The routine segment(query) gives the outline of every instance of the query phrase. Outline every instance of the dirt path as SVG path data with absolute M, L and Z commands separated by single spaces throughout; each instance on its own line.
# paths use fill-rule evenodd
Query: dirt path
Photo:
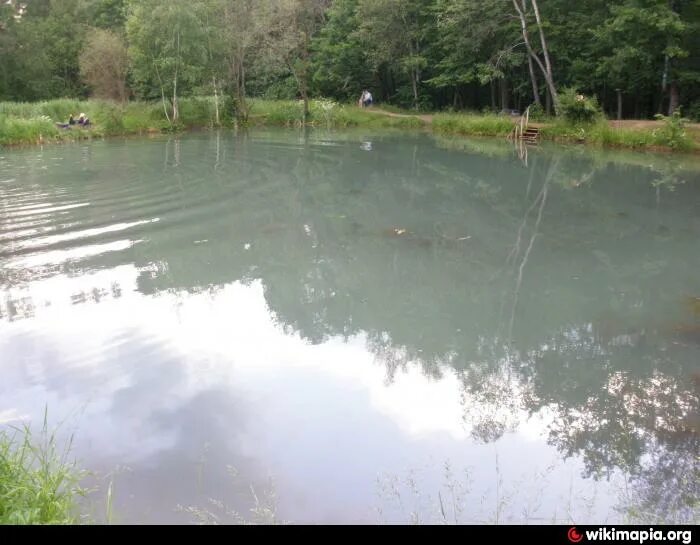
M 654 120 L 621 120 L 623 121 L 610 120 L 609 122 L 610 126 L 615 128 L 636 129 L 651 129 L 663 127 L 663 122 Z M 700 131 L 700 123 L 686 123 L 686 128 L 696 131 Z
M 383 115 L 388 117 L 399 118 L 417 118 L 421 120 L 427 124 L 432 124 L 434 116 L 426 114 L 424 115 L 416 115 L 398 114 L 375 108 L 368 108 L 367 112 L 379 115 Z
M 612 128 L 617 128 L 637 130 L 651 130 L 663 127 L 663 122 L 654 120 L 625 120 L 619 121 L 610 119 L 609 123 Z M 420 114 L 414 115 L 393 113 L 377 108 L 368 108 L 367 112 L 379 115 L 396 118 L 418 118 L 428 125 L 433 123 L 434 116 L 429 114 Z M 690 123 L 685 126 L 689 133 L 698 140 L 700 137 L 700 123 Z M 530 126 L 534 128 L 542 128 L 547 125 L 543 123 L 530 122 Z M 514 124 L 519 122 L 520 118 L 516 117 L 514 119 Z

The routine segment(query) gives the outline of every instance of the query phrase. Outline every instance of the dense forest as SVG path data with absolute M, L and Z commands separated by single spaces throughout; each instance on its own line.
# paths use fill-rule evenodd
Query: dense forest
M 3 0 L 0 9 L 0 100 L 31 101 L 62 97 L 161 100 L 167 116 L 178 119 L 178 99 L 193 95 L 213 95 L 245 117 L 248 97 L 304 99 L 322 97 L 355 102 L 365 87 L 381 102 L 420 109 L 488 110 L 523 109 L 532 103 L 556 113 L 559 93 L 568 88 L 596 98 L 609 117 L 648 118 L 680 108 L 686 117 L 700 118 L 700 0 L 436 0 Z

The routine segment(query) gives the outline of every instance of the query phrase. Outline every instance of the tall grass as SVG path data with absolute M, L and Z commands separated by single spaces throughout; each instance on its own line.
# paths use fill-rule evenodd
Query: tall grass
M 71 141 L 95 137 L 155 133 L 199 127 L 230 126 L 236 124 L 232 101 L 224 98 L 219 100 L 218 117 L 214 97 L 187 97 L 180 100 L 180 121 L 175 125 L 171 124 L 160 101 L 119 104 L 106 101 L 62 99 L 33 103 L 0 102 L 0 145 L 32 144 L 56 141 Z M 302 101 L 249 99 L 249 125 L 292 127 L 306 125 L 328 128 L 349 128 L 356 127 L 409 130 L 431 127 L 436 134 L 444 136 L 474 136 L 507 137 L 512 131 L 516 120 L 495 114 L 463 113 L 440 113 L 430 118 L 416 116 L 405 110 L 402 115 L 392 115 L 324 99 L 310 100 L 310 117 L 304 121 Z M 546 123 L 541 126 L 541 137 L 547 140 L 584 143 L 607 147 L 639 149 L 662 148 L 677 151 L 691 151 L 700 148 L 700 133 L 684 126 L 681 120 L 670 118 L 651 129 L 616 128 L 604 120 L 586 124 L 573 124 L 561 119 L 554 120 L 546 118 Z M 65 129 L 57 127 L 56 123 L 66 122 L 71 114 L 75 116 L 84 112 L 94 124 L 87 130 L 76 127 Z M 398 110 L 382 105 L 381 110 L 396 111 Z
M 180 99 L 180 119 L 175 127 L 170 123 L 161 102 L 132 102 L 124 105 L 98 100 L 82 101 L 63 99 L 34 103 L 0 103 L 0 145 L 25 144 L 53 141 L 67 141 L 95 137 L 150 133 L 198 127 L 213 127 L 217 125 L 216 104 L 213 97 L 192 97 Z M 278 126 L 297 126 L 304 125 L 344 128 L 360 126 L 382 128 L 413 129 L 425 127 L 425 123 L 417 117 L 391 117 L 369 112 L 354 106 L 343 105 L 330 100 L 314 100 L 310 102 L 310 117 L 303 121 L 303 107 L 301 101 L 264 100 L 252 99 L 249 123 L 253 125 Z M 66 129 L 58 127 L 56 123 L 66 123 L 71 114 L 76 117 L 83 112 L 91 119 L 92 126 L 88 131 L 77 127 Z M 218 125 L 232 125 L 235 117 L 230 102 L 219 100 Z
M 29 144 L 40 143 L 46 140 L 51 140 L 56 139 L 60 136 L 59 130 L 49 117 L 39 116 L 26 118 L 11 118 L 0 116 L 0 145 L 21 144 Z
M 435 115 L 433 121 L 433 130 L 438 133 L 443 134 L 469 135 L 482 136 L 506 136 L 512 132 L 515 124 L 513 119 L 506 117 L 493 114 L 448 114 L 444 113 Z
M 22 103 L 0 102 L 0 145 L 31 144 L 55 141 L 71 141 L 96 137 L 138 134 L 196 127 L 210 127 L 216 125 L 216 108 L 213 97 L 194 97 L 180 100 L 180 120 L 176 127 L 170 125 L 161 102 L 133 102 L 124 105 L 102 100 L 91 100 L 83 101 L 64 99 L 33 103 Z M 56 123 L 66 123 L 71 115 L 77 118 L 83 112 L 90 118 L 92 125 L 88 130 L 75 126 L 68 129 L 58 127 Z M 220 119 L 226 118 L 221 111 Z
M 266 100 L 252 100 L 249 122 L 253 125 L 280 126 L 298 126 L 303 124 L 336 128 L 360 127 L 418 129 L 425 126 L 425 122 L 416 117 L 392 117 L 375 113 L 355 106 L 342 104 L 329 100 L 311 100 L 309 104 L 310 116 L 304 124 L 303 117 L 303 105 L 300 101 Z
M 402 117 L 391 117 L 353 106 L 344 106 L 335 113 L 335 126 L 343 128 L 350 127 L 386 128 L 403 129 L 420 129 L 426 127 L 426 122 L 419 118 L 414 116 Z
M 75 524 L 81 521 L 77 506 L 77 499 L 86 493 L 79 484 L 85 474 L 76 467 L 75 463 L 68 460 L 71 446 L 70 441 L 60 448 L 55 432 L 48 431 L 46 416 L 39 437 L 35 437 L 29 427 L 13 428 L 8 431 L 0 431 L 0 525 L 13 524 L 27 525 L 42 524 Z
M 666 124 L 662 124 L 652 129 L 639 129 L 619 128 L 612 126 L 605 120 L 590 124 L 573 125 L 564 121 L 559 120 L 541 128 L 541 134 L 543 138 L 561 142 L 572 142 L 590 144 L 606 147 L 615 147 L 636 149 L 651 148 L 657 148 L 670 149 L 678 151 L 691 151 L 698 146 L 686 133 L 678 134 L 670 129 Z

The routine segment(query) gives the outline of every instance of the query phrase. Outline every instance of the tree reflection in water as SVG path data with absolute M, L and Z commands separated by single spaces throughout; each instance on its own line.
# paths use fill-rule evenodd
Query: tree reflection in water
M 161 174 L 138 209 L 161 220 L 132 229 L 128 256 L 141 271 L 137 286 L 140 294 L 215 292 L 233 281 L 262 281 L 266 301 L 280 326 L 317 345 L 330 338 L 363 335 L 390 383 L 409 365 L 418 364 L 432 380 L 451 370 L 461 381 L 465 426 L 477 442 L 495 443 L 536 414 L 549 414 L 548 440 L 564 457 L 581 456 L 587 477 L 606 478 L 619 469 L 628 476 L 628 513 L 643 520 L 696 521 L 700 464 L 698 453 L 698 385 L 691 378 L 698 370 L 697 315 L 682 302 L 700 295 L 697 215 L 700 183 L 696 169 L 663 158 L 549 149 L 531 150 L 525 164 L 509 146 L 479 141 L 438 141 L 436 146 L 420 135 L 412 145 L 394 145 L 391 137 L 373 137 L 371 150 L 359 148 L 351 135 L 332 146 L 305 132 L 297 137 L 216 136 L 163 143 L 166 159 L 152 162 L 147 149 L 131 148 L 127 159 Z M 35 279 L 58 273 L 73 275 L 120 266 L 124 250 L 58 264 L 0 268 L 0 285 L 8 295 L 0 308 L 0 318 L 30 319 L 35 302 L 20 289 Z M 66 209 L 61 225 L 97 222 L 93 208 Z M 80 187 L 86 200 L 99 203 L 113 198 L 108 184 Z M 118 293 L 97 289 L 77 296 L 76 304 L 95 304 Z M 0 204 L 0 229 L 11 233 L 16 212 Z M 0 251 L 0 258 L 21 259 L 21 239 Z M 211 158 L 211 169 L 203 171 L 193 159 Z M 52 182 L 43 177 L 40 191 L 52 195 Z M 99 169 L 99 157 L 93 156 L 92 169 Z

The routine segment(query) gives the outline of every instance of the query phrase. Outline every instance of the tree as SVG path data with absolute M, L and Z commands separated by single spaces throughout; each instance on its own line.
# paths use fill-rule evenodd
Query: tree
M 432 15 L 431 3 L 420 0 L 359 0 L 358 11 L 360 18 L 360 35 L 368 46 L 368 56 L 377 71 L 384 65 L 390 65 L 397 68 L 409 77 L 413 107 L 417 109 L 420 104 L 420 97 L 423 74 L 428 65 L 427 50 L 427 42 L 432 30 L 434 19 Z
M 357 30 L 359 26 L 358 0 L 336 0 L 326 13 L 327 21 L 312 44 L 313 64 L 313 86 L 322 95 L 345 100 L 359 96 L 361 89 L 371 87 L 375 78 L 367 57 L 367 49 Z
M 384 101 L 414 107 L 520 109 L 531 103 L 557 106 L 559 89 L 572 88 L 598 98 L 605 111 L 644 117 L 684 107 L 688 113 L 700 111 L 700 0 L 588 0 L 579 3 L 563 0 L 328 0 L 0 0 L 0 98 L 31 101 L 62 96 L 83 97 L 89 92 L 79 66 L 91 28 L 100 28 L 124 39 L 129 51 L 129 84 L 139 98 L 162 100 L 168 118 L 179 117 L 178 97 L 193 94 L 214 94 L 217 113 L 222 96 L 231 96 L 237 116 L 244 121 L 249 111 L 248 96 L 302 99 L 307 117 L 311 95 L 322 95 L 344 100 L 356 99 L 362 88 L 370 88 Z M 117 96 L 103 89 L 97 94 Z
M 254 53 L 261 45 L 262 40 L 267 30 L 266 19 L 267 11 L 260 5 L 264 3 L 253 0 L 221 0 L 216 13 L 219 23 L 217 44 L 221 47 L 220 54 L 227 73 L 228 81 L 232 89 L 237 118 L 242 121 L 247 121 L 250 109 L 247 102 L 246 82 L 250 63 Z M 217 82 L 215 78 L 213 84 L 216 92 Z
M 520 21 L 523 39 L 529 55 L 530 59 L 534 60 L 543 73 L 546 82 L 556 111 L 558 108 L 558 96 L 553 74 L 552 65 L 537 0 L 530 0 L 535 16 L 536 24 L 542 49 L 543 62 L 532 46 L 528 26 L 528 7 L 527 0 L 512 0 L 513 5 Z M 533 82 L 533 89 L 537 94 L 536 81 L 532 67 L 530 64 L 530 71 Z
M 192 89 L 199 79 L 208 60 L 207 41 L 207 29 L 204 24 L 205 18 L 206 3 L 201 0 L 131 0 L 128 5 L 128 13 L 126 26 L 129 43 L 129 55 L 131 59 L 134 78 L 141 96 L 150 98 L 159 90 L 165 114 L 171 124 L 176 124 L 179 120 L 179 95 Z M 166 96 L 170 97 L 170 113 L 167 105 Z
M 672 66 L 676 60 L 687 56 L 687 52 L 679 46 L 682 36 L 686 31 L 686 26 L 671 8 L 671 4 L 665 0 L 646 0 L 642 2 L 627 0 L 620 5 L 611 7 L 610 16 L 595 34 L 599 47 L 599 62 L 596 74 L 607 79 L 614 87 L 626 92 L 632 92 L 641 89 L 661 89 L 666 92 L 671 86 L 671 97 L 669 108 L 671 113 L 678 107 L 677 82 Z M 661 110 L 662 102 L 659 96 L 656 111 Z
M 0 82 L 0 97 L 16 100 L 36 100 L 60 96 L 79 96 L 83 91 L 79 73 L 78 58 L 85 29 L 80 20 L 78 0 L 67 0 L 63 2 L 44 0 L 35 0 L 26 4 L 18 2 L 12 5 L 4 5 L 0 16 L 3 28 L 0 32 L 0 71 L 3 75 Z
M 303 103 L 303 115 L 304 121 L 310 117 L 309 101 L 309 93 L 311 77 L 311 46 L 312 40 L 321 27 L 324 20 L 324 15 L 330 0 L 270 0 L 262 3 L 264 7 L 260 14 L 268 23 L 268 30 L 265 41 L 268 54 L 281 60 L 293 76 Z
M 491 94 L 491 108 L 497 109 L 497 86 L 500 81 L 501 89 L 501 108 L 509 108 L 508 78 L 516 79 L 525 59 L 522 49 L 519 27 L 513 24 L 511 14 L 508 9 L 509 3 L 489 0 L 438 0 L 435 9 L 437 16 L 437 49 L 432 50 L 438 61 L 433 65 L 436 75 L 426 82 L 437 89 L 448 88 L 453 90 L 453 105 L 456 109 L 460 99 L 460 90 L 470 85 L 475 91 L 488 84 Z
M 92 26 L 104 29 L 109 29 L 113 31 L 121 30 L 124 26 L 126 21 L 126 0 L 83 0 L 84 4 L 83 7 L 84 16 L 87 22 Z
M 113 31 L 100 29 L 92 29 L 87 36 L 84 49 L 80 57 L 80 67 L 83 78 L 93 91 L 94 95 L 100 98 L 111 99 L 124 103 L 128 99 L 126 81 L 128 67 L 128 59 L 127 48 L 122 38 Z

